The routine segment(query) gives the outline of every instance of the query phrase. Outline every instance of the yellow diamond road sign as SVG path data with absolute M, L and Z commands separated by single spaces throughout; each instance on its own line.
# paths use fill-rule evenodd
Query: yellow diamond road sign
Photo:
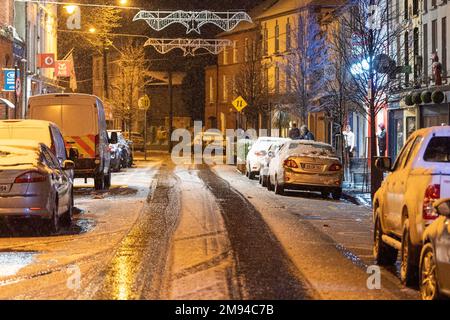
M 247 102 L 241 97 L 243 96 L 240 96 L 232 102 L 233 105 L 235 109 L 239 112 L 241 112 L 244 108 L 248 106 Z

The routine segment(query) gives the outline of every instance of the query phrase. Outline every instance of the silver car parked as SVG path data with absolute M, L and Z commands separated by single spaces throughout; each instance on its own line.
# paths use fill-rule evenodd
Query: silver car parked
M 433 206 L 439 216 L 431 225 L 427 227 L 424 233 L 423 244 L 420 260 L 420 291 L 423 300 L 434 300 L 446 295 L 450 297 L 450 198 L 443 198 L 435 202 Z
M 51 232 L 58 232 L 61 222 L 67 225 L 71 224 L 73 204 L 72 181 L 65 170 L 73 169 L 74 163 L 69 160 L 64 160 L 62 169 L 57 158 L 45 144 L 39 142 L 27 140 L 0 140 L 0 218 L 39 218 L 45 221 Z

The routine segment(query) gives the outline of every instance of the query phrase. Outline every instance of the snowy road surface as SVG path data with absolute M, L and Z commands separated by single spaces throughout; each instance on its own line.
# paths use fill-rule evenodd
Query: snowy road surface
M 372 233 L 370 210 L 344 201 L 325 200 L 313 193 L 292 192 L 279 197 L 239 174 L 233 166 L 219 165 L 174 165 L 166 154 L 155 155 L 147 162 L 138 162 L 136 167 L 113 174 L 113 188 L 108 192 L 93 192 L 90 180 L 87 185 L 77 180 L 75 205 L 83 211 L 76 215 L 73 226 L 57 235 L 42 234 L 30 226 L 14 223 L 9 230 L 3 226 L 0 232 L 0 299 L 345 299 L 415 299 L 419 297 L 415 290 L 403 287 L 397 277 L 397 269 L 387 270 L 381 268 L 380 289 L 369 289 L 367 284 L 372 263 L 371 253 Z

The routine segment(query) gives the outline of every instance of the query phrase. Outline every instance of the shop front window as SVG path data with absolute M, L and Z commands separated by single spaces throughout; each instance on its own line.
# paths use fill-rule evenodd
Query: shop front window
M 442 105 L 423 106 L 421 110 L 421 127 L 424 128 L 435 126 L 440 126 L 444 124 L 447 125 L 449 124 L 449 106 L 446 104 L 440 104 Z

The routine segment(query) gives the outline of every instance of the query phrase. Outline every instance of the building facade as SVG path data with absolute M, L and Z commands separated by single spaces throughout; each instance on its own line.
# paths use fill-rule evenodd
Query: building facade
M 442 0 L 405 0 L 403 1 L 390 1 L 392 14 L 396 16 L 398 22 L 404 23 L 406 27 L 403 33 L 392 46 L 397 58 L 397 65 L 406 67 L 406 72 L 398 76 L 402 78 L 402 85 L 393 92 L 389 99 L 388 113 L 389 153 L 390 157 L 396 157 L 409 136 L 415 129 L 446 124 L 450 124 L 450 85 L 448 79 L 448 68 L 450 64 L 450 57 L 448 53 L 448 43 L 450 43 L 450 31 L 448 22 L 450 18 L 450 3 Z M 436 79 L 437 72 L 442 79 Z

